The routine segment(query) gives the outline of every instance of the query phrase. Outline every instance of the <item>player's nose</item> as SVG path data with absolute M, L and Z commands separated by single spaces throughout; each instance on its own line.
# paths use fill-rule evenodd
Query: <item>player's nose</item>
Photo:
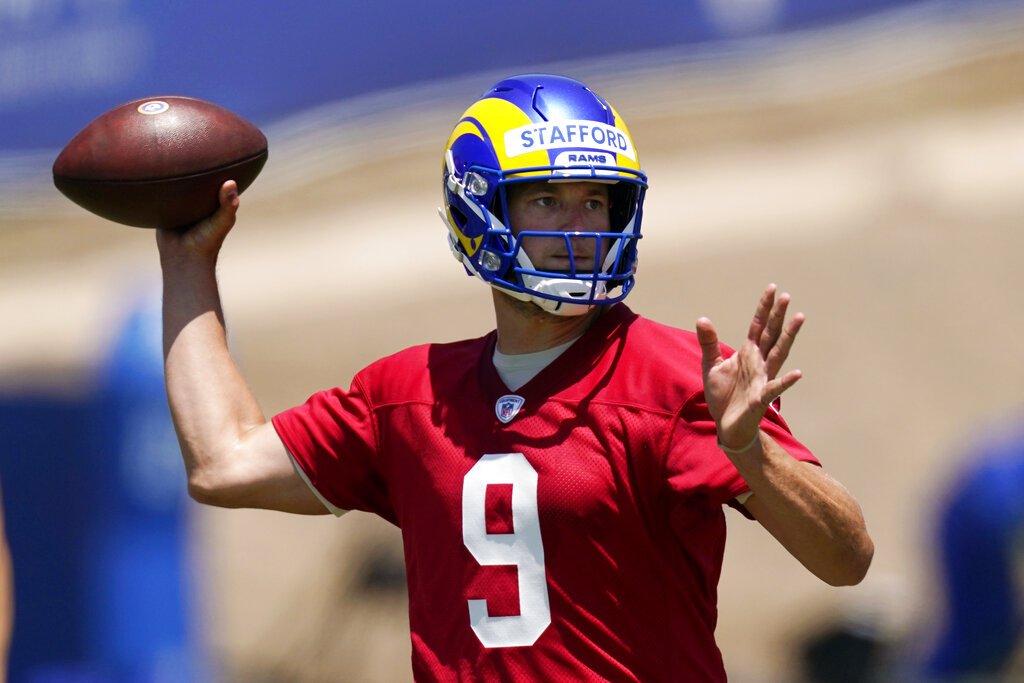
M 564 222 L 563 229 L 568 232 L 585 230 L 584 211 L 584 207 L 583 203 L 569 202 L 565 211 Z

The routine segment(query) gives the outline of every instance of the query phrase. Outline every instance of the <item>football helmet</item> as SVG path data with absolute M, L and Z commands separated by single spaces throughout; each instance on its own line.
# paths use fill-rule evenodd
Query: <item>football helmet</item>
M 641 237 L 642 208 L 647 185 L 629 131 L 612 106 L 579 81 L 557 75 L 525 74 L 502 80 L 486 91 L 462 116 L 445 145 L 442 173 L 444 205 L 439 211 L 448 228 L 450 247 L 468 272 L 513 297 L 533 303 L 556 315 L 579 315 L 596 305 L 621 301 L 633 287 L 637 260 L 637 242 Z M 514 183 L 590 181 L 609 184 L 609 232 L 534 231 L 528 226 L 509 226 L 507 188 Z M 531 235 L 564 238 L 571 266 L 564 272 L 537 270 L 522 247 L 522 239 Z M 571 244 L 594 239 L 597 255 L 606 252 L 607 257 L 595 259 L 593 268 L 577 268 Z

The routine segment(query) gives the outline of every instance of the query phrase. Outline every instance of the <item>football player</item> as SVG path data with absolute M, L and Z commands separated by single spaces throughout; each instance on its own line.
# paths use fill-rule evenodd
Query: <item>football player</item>
M 164 275 L 166 382 L 194 499 L 226 507 L 257 507 L 307 514 L 368 510 L 399 526 L 404 538 L 413 646 L 412 667 L 416 680 L 721 681 L 726 673 L 715 640 L 716 595 L 725 539 L 724 505 L 732 505 L 759 522 L 814 574 L 831 585 L 856 584 L 864 577 L 874 551 L 858 505 L 793 435 L 772 403 L 801 377 L 799 371 L 781 372 L 804 316 L 787 314 L 790 298 L 769 285 L 761 295 L 747 336 L 735 352 L 719 343 L 713 323 L 703 317 L 691 332 L 645 320 L 622 303 L 634 284 L 647 180 L 628 129 L 613 107 L 581 82 L 558 76 L 531 73 L 501 80 L 461 116 L 445 146 L 442 162 L 443 217 L 452 251 L 468 273 L 491 285 L 496 329 L 479 339 L 409 348 L 358 372 L 349 387 L 328 389 L 267 422 L 228 352 L 214 269 L 220 245 L 233 224 L 239 199 L 233 183 L 224 184 L 219 212 L 185 232 L 157 233 Z

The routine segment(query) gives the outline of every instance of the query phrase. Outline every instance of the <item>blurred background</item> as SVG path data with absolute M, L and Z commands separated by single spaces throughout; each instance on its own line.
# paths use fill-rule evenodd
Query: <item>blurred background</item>
M 767 282 L 778 282 L 809 317 L 790 362 L 806 376 L 787 397 L 784 414 L 797 434 L 861 502 L 877 548 L 872 570 L 862 586 L 835 590 L 818 582 L 756 525 L 728 511 L 729 539 L 720 591 L 719 639 L 731 681 L 915 680 L 949 621 L 939 538 L 947 503 L 990 443 L 1020 424 L 1024 402 L 1022 228 L 1024 224 L 1024 3 L 1019 0 L 684 0 L 676 3 L 540 2 L 445 5 L 407 1 L 285 3 L 112 0 L 0 0 L 0 482 L 15 575 L 16 615 L 9 668 L 11 681 L 398 681 L 411 679 L 404 574 L 398 530 L 361 512 L 338 519 L 201 508 L 189 501 L 161 386 L 158 267 L 153 233 L 104 222 L 66 201 L 52 186 L 49 168 L 61 147 L 94 117 L 129 99 L 178 93 L 213 101 L 259 124 L 269 139 L 271 160 L 242 200 L 241 218 L 221 257 L 220 278 L 232 349 L 269 417 L 321 388 L 348 384 L 355 371 L 384 354 L 424 341 L 446 341 L 486 333 L 493 324 L 489 292 L 451 260 L 438 218 L 440 153 L 454 120 L 491 82 L 514 72 L 545 69 L 580 78 L 613 103 L 629 125 L 651 183 L 633 310 L 684 329 L 707 314 L 730 344 L 741 339 L 756 297 Z M 1009 653 L 991 675 L 1013 681 L 1017 656 Z M 1006 626 L 979 637 L 1013 639 Z

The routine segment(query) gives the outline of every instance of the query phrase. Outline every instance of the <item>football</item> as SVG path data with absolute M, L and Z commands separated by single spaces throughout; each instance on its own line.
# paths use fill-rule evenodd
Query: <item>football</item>
M 247 188 L 261 171 L 268 157 L 267 139 L 257 127 L 240 116 L 217 105 L 198 99 L 179 96 L 164 96 L 136 100 L 116 107 L 99 116 L 73 137 L 53 163 L 53 184 L 69 199 L 90 212 L 112 221 L 131 226 L 151 228 L 171 228 L 189 225 L 209 216 L 217 209 L 219 187 L 228 179 L 236 180 L 240 192 Z

